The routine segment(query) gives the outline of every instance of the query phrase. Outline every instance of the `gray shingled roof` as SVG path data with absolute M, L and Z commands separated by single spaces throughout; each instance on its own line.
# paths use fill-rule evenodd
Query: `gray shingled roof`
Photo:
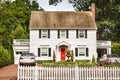
M 91 11 L 75 12 L 66 12 L 60 11 L 54 12 L 50 11 L 52 12 L 48 11 L 32 11 L 31 14 L 30 23 L 29 28 L 32 29 L 96 29 L 96 24 L 93 16 L 91 12 Z

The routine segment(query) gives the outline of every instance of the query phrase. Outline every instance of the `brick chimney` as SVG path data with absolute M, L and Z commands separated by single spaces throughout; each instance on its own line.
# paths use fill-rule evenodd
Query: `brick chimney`
M 95 20 L 95 4 L 93 2 L 91 5 L 91 11 L 94 17 Z

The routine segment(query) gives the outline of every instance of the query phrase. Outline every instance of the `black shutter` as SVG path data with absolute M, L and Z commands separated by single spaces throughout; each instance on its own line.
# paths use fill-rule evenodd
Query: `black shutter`
M 40 48 L 38 48 L 38 57 L 40 57 Z
M 48 30 L 48 38 L 50 38 L 50 30 Z
M 78 48 L 75 48 L 75 55 L 77 58 L 78 54 Z
M 87 38 L 87 30 L 85 30 L 85 38 Z
M 49 55 L 48 53 L 49 57 L 51 57 L 51 49 L 50 47 L 48 51 Z
M 90 49 L 86 48 L 86 57 L 90 56 L 89 55 L 89 50 Z
M 66 38 L 69 38 L 69 33 L 67 29 L 66 32 Z
M 60 38 L 60 30 L 58 30 L 58 38 Z
M 76 38 L 78 38 L 78 30 L 76 30 Z
M 41 38 L 41 30 L 39 30 L 39 38 Z

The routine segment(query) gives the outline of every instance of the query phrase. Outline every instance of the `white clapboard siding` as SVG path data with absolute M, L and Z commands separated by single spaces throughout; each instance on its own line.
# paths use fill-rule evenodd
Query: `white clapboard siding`
M 35 67 L 29 66 L 19 66 L 18 69 L 18 80 L 120 80 L 120 68 L 118 67 L 77 67 L 79 66 L 71 67 L 43 67 L 33 66 Z

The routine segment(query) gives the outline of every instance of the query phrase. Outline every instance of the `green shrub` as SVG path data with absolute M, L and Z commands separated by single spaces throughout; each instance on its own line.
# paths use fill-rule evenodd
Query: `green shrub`
M 93 54 L 92 59 L 92 63 L 95 64 L 95 58 Z
M 54 66 L 52 67 L 61 66 L 75 66 L 76 63 L 74 62 L 55 62 L 53 63 L 43 63 L 42 66 Z
M 74 62 L 79 63 L 90 63 L 90 60 L 77 60 Z
M 112 46 L 111 50 L 112 48 L 112 53 L 117 54 L 119 54 L 120 52 L 120 43 L 114 42 L 113 41 Z
M 69 66 L 73 67 L 77 65 L 80 67 L 88 67 L 95 66 L 95 64 L 90 63 L 90 60 L 79 60 L 75 62 L 64 62 L 66 61 L 62 62 L 64 61 L 57 62 L 53 62 L 49 63 L 51 62 L 47 63 L 42 63 L 42 66 L 54 66 L 52 67 L 61 66 L 65 66 L 63 67 Z
M 50 60 L 36 60 L 37 65 L 38 64 L 47 63 L 52 63 L 54 61 Z
M 8 65 L 11 64 L 11 57 L 10 52 L 9 54 L 7 49 L 3 49 L 5 48 L 0 44 L 0 67 L 3 67 Z
M 71 54 L 71 60 L 73 63 L 74 57 L 74 53 L 72 49 Z
M 120 64 L 118 63 L 111 63 L 113 64 L 107 64 L 103 66 L 105 67 L 120 67 Z
M 91 63 L 82 63 L 77 65 L 80 67 L 90 67 L 97 66 L 95 64 Z

